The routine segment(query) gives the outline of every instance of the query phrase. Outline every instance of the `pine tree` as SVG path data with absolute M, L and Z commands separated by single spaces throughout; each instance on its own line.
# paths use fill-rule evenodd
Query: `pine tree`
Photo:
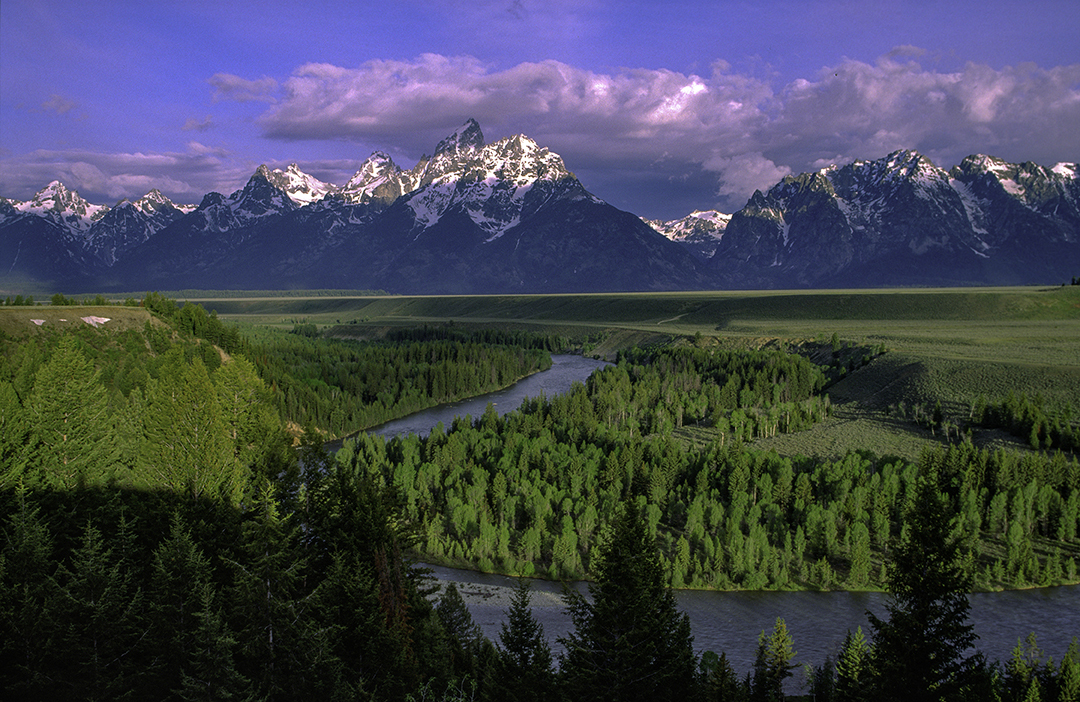
M 192 612 L 195 623 L 190 640 L 190 647 L 185 665 L 180 672 L 180 688 L 175 691 L 178 698 L 187 702 L 214 702 L 233 699 L 246 700 L 251 699 L 250 682 L 238 671 L 233 654 L 237 643 L 236 639 L 229 630 L 224 617 L 219 608 L 218 599 L 212 583 L 204 582 L 197 589 L 197 608 Z
M 240 669 L 252 682 L 256 695 L 269 700 L 293 699 L 300 696 L 310 684 L 309 676 L 317 675 L 310 663 L 322 644 L 310 634 L 303 598 L 302 586 L 306 563 L 297 546 L 298 532 L 288 516 L 280 514 L 272 486 L 267 481 L 258 490 L 251 520 L 243 524 L 243 539 L 238 560 L 232 561 L 235 582 L 227 605 L 237 638 Z
M 28 428 L 25 412 L 13 385 L 5 380 L 0 380 L 0 487 L 12 487 L 18 484 L 22 474 L 22 451 L 27 442 Z
M 964 656 L 978 638 L 968 620 L 971 577 L 964 560 L 962 543 L 951 527 L 947 499 L 940 491 L 937 473 L 924 463 L 917 478 L 912 501 L 908 506 L 907 529 L 892 551 L 892 559 L 887 572 L 889 598 L 886 608 L 890 617 L 884 621 L 871 613 L 867 613 L 874 631 L 873 664 L 874 671 L 873 696 L 878 700 L 903 700 L 911 702 L 961 699 L 976 683 L 983 665 L 981 655 Z
M 567 651 L 561 659 L 560 673 L 567 694 L 574 699 L 622 701 L 635 700 L 685 700 L 692 694 L 696 667 L 688 616 L 678 613 L 658 552 L 648 538 L 644 521 L 632 506 L 622 505 L 610 526 L 594 560 L 593 582 L 588 586 L 592 601 L 569 589 L 565 595 L 575 630 L 561 641 Z
M 783 689 L 785 680 L 793 675 L 794 666 L 791 662 L 794 656 L 793 641 L 782 618 L 777 618 L 772 634 L 767 637 L 764 630 L 760 634 L 754 665 L 750 699 L 754 702 L 782 702 L 785 698 Z
M 61 564 L 57 577 L 61 590 L 55 615 L 66 660 L 58 675 L 68 694 L 87 700 L 115 700 L 132 693 L 143 671 L 136 666 L 136 651 L 146 633 L 144 599 L 133 578 L 130 563 L 115 555 L 97 528 L 89 521 L 84 530 L 80 545 L 73 554 L 70 569 Z
M 228 436 L 228 428 L 222 420 L 219 399 L 203 364 L 198 358 L 187 364 L 178 348 L 167 354 L 163 376 L 148 386 L 138 469 L 146 484 L 188 494 L 193 497 L 223 497 L 237 503 L 245 485 L 246 474 L 239 469 Z
M 510 702 L 537 702 L 554 698 L 554 680 L 553 661 L 550 649 L 544 637 L 543 627 L 535 618 L 530 608 L 531 593 L 528 581 L 521 580 L 512 600 L 500 633 L 495 677 L 498 698 Z
M 1058 702 L 1080 702 L 1080 641 L 1074 636 L 1060 665 L 1057 682 L 1058 692 Z
M 65 336 L 49 361 L 35 373 L 33 389 L 27 401 L 26 420 L 29 426 L 29 438 L 24 452 L 28 484 L 57 489 L 68 489 L 104 483 L 111 475 L 120 454 L 113 438 L 106 390 L 100 380 L 100 374 L 78 348 L 74 337 Z
M 455 583 L 448 582 L 435 608 L 436 613 L 448 639 L 452 671 L 457 680 L 475 683 L 482 677 L 478 659 L 484 637 L 479 627 L 475 623 Z
M 32 700 L 58 697 L 62 692 L 55 687 L 54 667 L 61 655 L 56 644 L 60 633 L 53 609 L 59 597 L 58 588 L 53 578 L 54 562 L 52 537 L 39 509 L 28 502 L 25 493 L 19 493 L 17 504 L 4 525 L 6 537 L 0 557 L 0 688 L 10 700 Z
M 860 702 L 867 698 L 867 686 L 869 675 L 868 666 L 870 653 L 860 626 L 854 634 L 848 631 L 842 644 L 835 668 L 836 672 L 836 681 L 834 695 L 834 702 Z
M 148 597 L 152 622 L 148 680 L 144 688 L 144 695 L 165 699 L 172 691 L 187 699 L 215 699 L 226 698 L 243 690 L 247 685 L 236 669 L 232 654 L 235 643 L 220 614 L 217 590 L 213 582 L 210 563 L 195 544 L 178 513 L 172 517 L 169 535 L 154 552 Z

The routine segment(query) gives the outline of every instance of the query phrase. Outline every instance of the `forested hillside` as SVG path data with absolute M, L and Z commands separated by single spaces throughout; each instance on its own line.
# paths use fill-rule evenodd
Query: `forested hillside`
M 62 296 L 53 306 L 4 309 L 0 325 L 0 680 L 7 699 L 531 699 L 556 697 L 610 699 L 776 699 L 791 668 L 791 641 L 781 622 L 761 640 L 753 675 L 744 678 L 714 654 L 696 655 L 668 587 L 886 589 L 896 598 L 888 622 L 873 622 L 874 641 L 849 640 L 835 666 L 815 670 L 825 700 L 846 685 L 884 695 L 896 670 L 922 654 L 888 642 L 936 640 L 924 613 L 948 602 L 958 622 L 930 659 L 927 691 L 947 679 L 961 699 L 1019 699 L 1034 686 L 1046 699 L 1075 700 L 1080 693 L 1080 648 L 1058 664 L 1043 663 L 1034 644 L 999 671 L 967 653 L 967 590 L 1076 582 L 1080 543 L 1080 465 L 1068 449 L 1072 414 L 1014 398 L 987 404 L 972 421 L 1003 422 L 1038 439 L 1039 452 L 978 450 L 959 433 L 915 462 L 855 452 L 825 461 L 752 449 L 754 439 L 804 429 L 830 415 L 826 370 L 802 356 L 779 350 L 729 351 L 684 346 L 633 349 L 566 395 L 533 399 L 501 418 L 494 412 L 391 442 L 362 433 L 333 456 L 323 451 L 320 439 L 429 404 L 484 391 L 546 366 L 564 338 L 428 327 L 365 343 L 323 338 L 301 324 L 290 333 L 243 333 L 202 309 L 151 294 L 124 307 L 72 308 Z M 455 589 L 439 593 L 409 559 L 418 555 L 490 571 L 593 580 L 592 600 L 570 599 L 576 628 L 556 666 L 521 590 L 497 644 L 481 636 Z M 912 558 L 940 548 L 933 590 Z M 710 427 L 716 439 L 702 446 L 677 438 L 687 427 Z
M 819 368 L 800 357 L 778 352 L 733 353 L 686 348 L 626 354 L 617 366 L 600 371 L 568 395 L 530 401 L 501 419 L 492 410 L 470 423 L 462 420 L 423 439 L 413 436 L 390 440 L 363 435 L 340 451 L 337 459 L 367 470 L 403 495 L 406 511 L 424 532 L 419 547 L 424 557 L 492 571 L 557 578 L 582 578 L 588 574 L 599 526 L 608 523 L 620 503 L 635 503 L 670 567 L 674 586 L 719 589 L 884 588 L 883 567 L 892 541 L 905 531 L 904 510 L 920 467 L 940 471 L 975 571 L 975 583 L 983 588 L 1047 585 L 1077 581 L 1080 464 L 1071 455 L 981 451 L 965 441 L 927 451 L 918 464 L 859 452 L 828 460 L 785 457 L 751 448 L 744 442 L 779 431 L 796 431 L 825 416 L 829 402 L 818 393 L 825 380 Z M 718 440 L 700 450 L 691 449 L 671 436 L 674 428 L 695 422 L 721 427 Z

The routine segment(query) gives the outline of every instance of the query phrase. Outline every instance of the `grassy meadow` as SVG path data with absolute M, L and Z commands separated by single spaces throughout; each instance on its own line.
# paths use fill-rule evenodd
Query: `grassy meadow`
M 787 455 L 838 456 L 850 449 L 867 449 L 879 454 L 915 458 L 925 446 L 945 438 L 910 421 L 913 407 L 928 408 L 940 400 L 947 418 L 960 425 L 980 395 L 993 402 L 1013 393 L 1041 394 L 1051 406 L 1080 400 L 1080 286 L 1054 287 L 805 291 L 739 291 L 557 295 L 409 297 L 364 295 L 214 296 L 186 298 L 217 311 L 221 318 L 246 325 L 291 327 L 297 323 L 313 323 L 333 335 L 372 339 L 395 327 L 451 323 L 465 327 L 505 327 L 558 333 L 579 342 L 587 353 L 612 358 L 619 349 L 635 345 L 685 343 L 736 348 L 784 347 L 818 354 L 835 339 L 841 342 L 841 355 L 861 356 L 863 351 L 882 346 L 888 351 L 842 377 L 828 389 L 835 406 L 833 417 L 807 431 L 760 440 L 758 444 Z M 971 437 L 977 445 L 1026 445 L 1001 431 L 979 430 Z M 695 443 L 710 439 L 709 427 L 685 427 L 678 433 L 683 440 Z

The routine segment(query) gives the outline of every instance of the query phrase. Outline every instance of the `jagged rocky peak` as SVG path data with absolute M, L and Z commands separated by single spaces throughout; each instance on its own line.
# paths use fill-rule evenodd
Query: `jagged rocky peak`
M 447 155 L 456 156 L 480 150 L 485 144 L 482 130 L 476 120 L 471 118 L 453 133 L 439 142 L 433 156 Z
M 84 232 L 109 211 L 110 207 L 91 204 L 80 196 L 77 191 L 70 190 L 58 180 L 54 180 L 37 192 L 31 200 L 13 205 L 16 210 L 49 218 L 73 232 Z
M 361 204 L 374 203 L 389 204 L 402 195 L 412 190 L 415 184 L 411 173 L 402 170 L 389 155 L 381 151 L 376 151 L 367 158 L 356 173 L 341 190 L 341 195 L 345 201 L 351 204 Z
M 561 157 L 538 144 L 527 136 L 519 134 L 496 141 L 483 148 L 479 154 L 480 166 L 491 176 L 514 182 L 518 187 L 540 180 L 557 180 L 571 176 Z
M 167 213 L 175 210 L 184 213 L 190 212 L 195 209 L 195 205 L 183 204 L 177 204 L 158 190 L 154 188 L 141 198 L 130 204 L 138 210 L 149 216 L 153 216 L 156 214 Z
M 259 172 L 274 186 L 288 195 L 296 204 L 305 205 L 318 201 L 337 190 L 333 185 L 323 182 L 301 170 L 297 163 L 290 163 L 285 170 L 278 169 L 270 170 L 264 166 L 260 166 Z
M 725 232 L 732 215 L 713 210 L 697 210 L 682 218 L 668 221 L 642 219 L 645 223 L 666 238 L 684 246 L 700 260 L 706 260 L 713 255 Z

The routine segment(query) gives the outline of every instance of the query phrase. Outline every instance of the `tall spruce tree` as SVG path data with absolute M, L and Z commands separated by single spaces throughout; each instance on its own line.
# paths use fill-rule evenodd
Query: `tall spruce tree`
M 835 668 L 836 674 L 836 681 L 834 693 L 834 702 L 860 702 L 867 698 L 869 650 L 860 626 L 854 634 L 848 631 L 842 644 Z
M 543 626 L 534 616 L 530 607 L 531 591 L 528 581 L 521 580 L 512 600 L 499 636 L 495 686 L 498 698 L 510 702 L 538 702 L 554 698 L 554 676 L 552 654 L 544 636 Z
M 29 427 L 29 435 L 25 450 L 23 463 L 28 486 L 37 486 L 55 489 L 72 489 L 106 482 L 119 460 L 119 451 L 114 438 L 106 391 L 100 380 L 100 374 L 80 350 L 74 337 L 64 336 L 51 358 L 35 373 L 33 389 L 28 398 L 25 419 Z
M 52 574 L 55 567 L 52 535 L 38 508 L 27 501 L 25 493 L 17 495 L 17 505 L 3 525 L 3 549 L 0 553 L 0 686 L 8 700 L 35 700 L 59 697 L 62 693 L 52 672 L 63 653 L 59 645 L 61 631 L 54 612 L 60 593 Z
M 658 702 L 665 700 L 686 700 L 694 691 L 696 661 L 688 616 L 676 609 L 675 599 L 656 548 L 649 538 L 644 521 L 633 506 L 625 504 L 618 511 L 601 544 L 594 562 L 593 582 L 589 586 L 591 602 L 579 593 L 568 590 L 565 596 L 575 630 L 560 640 L 567 650 L 561 659 L 560 673 L 567 695 L 573 699 L 620 702 L 635 700 Z
M 947 496 L 941 492 L 937 470 L 928 461 L 921 465 L 912 499 L 907 508 L 907 528 L 893 550 L 887 573 L 889 597 L 886 607 L 889 617 L 885 621 L 868 612 L 874 633 L 872 697 L 882 702 L 892 700 L 914 702 L 964 699 L 979 682 L 983 662 L 981 654 L 966 654 L 978 638 L 968 620 L 970 606 L 967 595 L 971 585 L 971 573 L 966 564 L 961 540 L 952 527 Z
M 785 698 L 783 689 L 785 680 L 793 675 L 793 670 L 796 666 L 791 663 L 795 653 L 792 639 L 782 618 L 778 618 L 775 622 L 773 632 L 767 636 L 764 630 L 760 633 L 753 670 L 751 690 L 751 701 L 756 702 L 782 702 Z

